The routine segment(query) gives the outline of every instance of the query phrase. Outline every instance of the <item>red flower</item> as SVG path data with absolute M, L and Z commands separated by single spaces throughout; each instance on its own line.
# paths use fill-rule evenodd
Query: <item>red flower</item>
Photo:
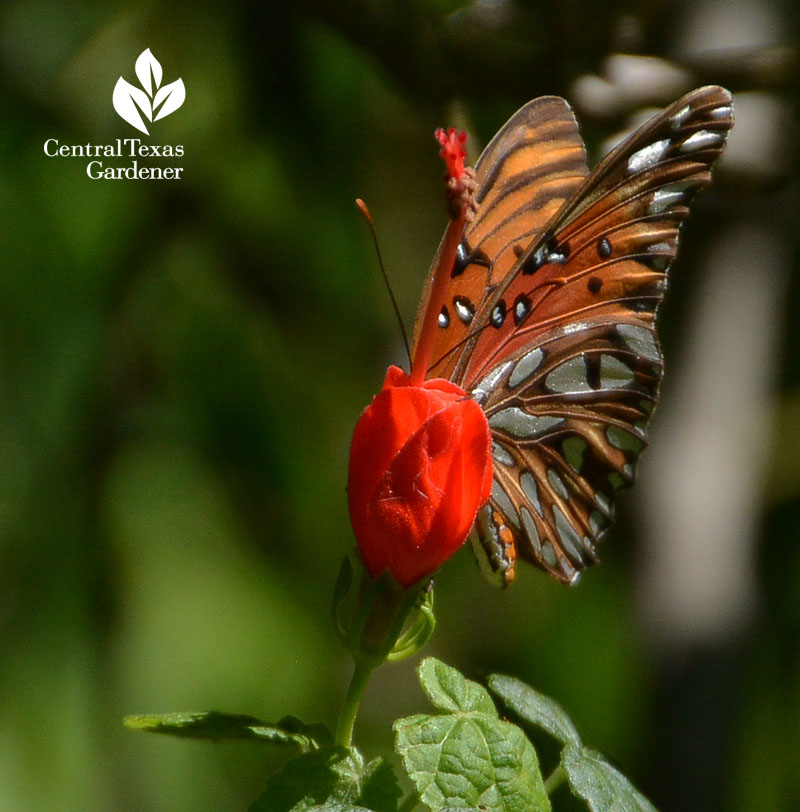
M 489 427 L 482 409 L 456 385 L 444 379 L 432 379 L 415 386 L 404 371 L 394 366 L 388 369 L 383 388 L 362 414 L 354 430 L 349 463 L 348 492 L 351 521 L 360 551 L 373 578 L 387 568 L 403 587 L 408 587 L 435 570 L 464 543 L 479 509 L 489 498 L 492 474 Z
M 435 130 L 435 137 L 442 146 L 440 153 L 446 164 L 448 177 L 460 180 L 464 173 L 465 167 L 466 152 L 465 145 L 467 138 L 466 132 L 451 127 L 446 131 L 442 128 Z

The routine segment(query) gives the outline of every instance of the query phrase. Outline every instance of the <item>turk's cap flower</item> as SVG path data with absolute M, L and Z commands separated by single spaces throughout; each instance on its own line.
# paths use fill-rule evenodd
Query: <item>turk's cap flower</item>
M 406 372 L 394 366 L 389 368 L 382 390 L 362 414 L 354 430 L 348 471 L 348 494 L 351 522 L 361 554 L 372 578 L 388 569 L 405 589 L 432 573 L 464 543 L 479 509 L 489 498 L 492 474 L 490 429 L 483 411 L 460 387 L 445 379 L 432 379 L 413 386 Z
M 465 170 L 466 150 L 465 145 L 467 138 L 466 132 L 451 127 L 446 130 L 442 128 L 436 129 L 434 136 L 441 146 L 440 155 L 445 161 L 448 177 L 460 180 Z
M 465 165 L 467 133 L 451 127 L 446 130 L 438 128 L 433 135 L 441 146 L 440 154 L 446 165 L 447 196 L 449 213 L 452 220 L 457 220 L 463 215 L 468 221 L 472 219 L 477 208 L 475 194 L 477 189 L 474 170 Z

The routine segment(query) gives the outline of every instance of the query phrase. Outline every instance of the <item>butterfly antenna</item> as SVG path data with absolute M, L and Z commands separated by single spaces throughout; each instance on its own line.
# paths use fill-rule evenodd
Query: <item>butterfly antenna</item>
M 411 365 L 411 350 L 407 334 L 399 308 L 383 262 L 375 228 L 369 211 L 363 200 L 357 198 L 355 202 L 368 224 L 373 240 L 382 276 L 385 284 L 400 328 L 409 362 Z

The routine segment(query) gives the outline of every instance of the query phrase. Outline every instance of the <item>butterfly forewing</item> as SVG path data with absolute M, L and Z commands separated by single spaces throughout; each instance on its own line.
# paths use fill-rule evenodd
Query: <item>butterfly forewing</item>
M 517 552 L 563 581 L 573 582 L 581 569 L 596 561 L 595 545 L 612 519 L 614 494 L 633 482 L 634 464 L 646 441 L 646 425 L 657 398 L 662 362 L 654 327 L 656 311 L 666 287 L 666 272 L 677 250 L 678 233 L 695 193 L 710 181 L 710 167 L 721 152 L 733 121 L 730 93 L 719 87 L 706 87 L 690 93 L 651 120 L 615 150 L 564 200 L 546 224 L 533 219 L 530 212 L 547 210 L 547 190 L 535 180 L 525 186 L 525 195 L 536 202 L 533 209 L 514 193 L 511 180 L 482 221 L 479 208 L 477 226 L 496 220 L 475 243 L 463 242 L 472 252 L 479 245 L 483 253 L 464 267 L 473 273 L 469 298 L 475 306 L 470 322 L 458 333 L 443 326 L 437 346 L 451 379 L 469 391 L 485 410 L 494 440 L 494 479 L 492 497 L 476 521 L 476 536 L 496 580 L 503 584 L 512 580 Z M 504 128 L 491 144 L 502 143 L 504 153 L 515 155 L 515 131 Z M 534 165 L 529 177 L 536 178 L 536 149 L 523 153 Z M 466 295 L 456 275 L 451 290 Z M 494 176 L 490 170 L 480 182 L 489 183 Z M 503 166 L 493 157 L 492 167 Z
M 730 94 L 720 87 L 697 89 L 666 109 L 609 154 L 559 210 L 537 238 L 531 241 L 501 283 L 493 290 L 476 316 L 471 339 L 466 343 L 451 378 L 467 388 L 497 360 L 532 341 L 537 334 L 562 321 L 602 312 L 611 315 L 621 308 L 653 313 L 664 292 L 663 276 L 677 248 L 678 229 L 696 192 L 710 182 L 710 166 L 722 151 L 733 120 Z M 501 324 L 491 317 L 499 312 L 508 314 Z
M 474 219 L 466 226 L 452 271 L 447 300 L 439 316 L 440 328 L 432 356 L 437 362 L 431 372 L 431 376 L 448 377 L 455 366 L 466 339 L 474 332 L 476 315 L 498 284 L 506 278 L 523 250 L 539 235 L 567 200 L 571 198 L 588 173 L 585 151 L 574 115 L 566 101 L 557 97 L 543 97 L 529 102 L 514 115 L 487 146 L 476 165 L 478 211 Z M 415 345 L 426 307 L 431 277 L 421 302 L 415 330 Z

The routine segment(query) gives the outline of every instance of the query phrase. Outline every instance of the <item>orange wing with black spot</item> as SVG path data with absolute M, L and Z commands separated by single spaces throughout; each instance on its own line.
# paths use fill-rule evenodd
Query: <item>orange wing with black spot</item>
M 540 236 L 547 224 L 579 187 L 588 173 L 585 150 L 574 115 L 566 101 L 557 97 L 542 97 L 525 104 L 503 127 L 484 150 L 475 166 L 478 212 L 465 228 L 451 276 L 448 301 L 439 316 L 440 331 L 431 356 L 437 361 L 430 371 L 432 377 L 450 377 L 459 355 L 455 352 L 475 331 L 475 316 L 495 290 L 507 277 L 523 251 Z M 432 279 L 431 273 L 418 312 L 414 340 L 416 345 Z M 437 266 L 438 254 L 431 267 Z

